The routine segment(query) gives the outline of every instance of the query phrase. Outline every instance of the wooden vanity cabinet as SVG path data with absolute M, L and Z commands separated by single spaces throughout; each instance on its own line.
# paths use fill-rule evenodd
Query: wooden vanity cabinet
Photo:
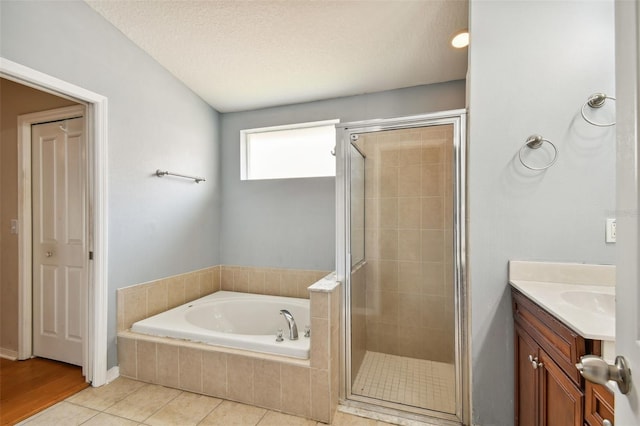
M 575 366 L 582 355 L 589 354 L 601 355 L 601 342 L 583 338 L 571 330 L 546 311 L 515 289 L 512 289 L 512 303 L 515 326 L 514 350 L 515 354 L 515 426 L 598 426 L 603 423 L 590 424 L 585 422 L 585 383 Z

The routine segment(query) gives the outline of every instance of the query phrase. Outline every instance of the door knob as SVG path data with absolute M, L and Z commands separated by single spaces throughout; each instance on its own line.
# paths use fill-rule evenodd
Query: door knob
M 45 254 L 46 257 L 48 258 L 53 256 L 53 252 L 51 251 L 47 251 Z
M 538 361 L 538 357 L 533 357 L 533 355 L 529 355 L 528 360 L 529 358 L 529 362 L 531 362 L 533 369 L 536 369 L 543 366 L 543 363 Z
M 630 391 L 631 379 L 631 372 L 625 358 L 621 356 L 617 356 L 615 360 L 615 364 L 610 365 L 599 356 L 591 355 L 586 355 L 580 358 L 580 363 L 575 365 L 584 378 L 592 382 L 604 385 L 610 380 L 615 381 L 621 393 L 626 394 Z

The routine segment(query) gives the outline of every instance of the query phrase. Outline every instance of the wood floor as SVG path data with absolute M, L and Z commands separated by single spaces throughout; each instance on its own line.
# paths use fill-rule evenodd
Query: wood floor
M 82 375 L 80 367 L 41 358 L 35 358 L 24 361 L 12 361 L 0 358 L 0 425 L 12 425 L 54 404 L 89 386 Z

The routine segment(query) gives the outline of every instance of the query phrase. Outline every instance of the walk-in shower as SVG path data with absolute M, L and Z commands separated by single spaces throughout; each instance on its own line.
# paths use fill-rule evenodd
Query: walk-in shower
M 351 123 L 338 125 L 337 222 L 337 266 L 339 279 L 344 283 L 344 300 L 343 403 L 349 406 L 414 417 L 427 416 L 454 421 L 463 421 L 467 414 L 466 329 L 464 263 L 465 152 L 464 147 L 465 111 L 449 112 L 397 119 Z

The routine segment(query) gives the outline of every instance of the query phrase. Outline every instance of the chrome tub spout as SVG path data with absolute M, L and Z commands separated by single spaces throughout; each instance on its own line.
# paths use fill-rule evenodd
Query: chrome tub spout
M 297 340 L 298 338 L 298 332 L 296 323 L 292 314 L 287 310 L 284 309 L 280 311 L 280 314 L 284 316 L 288 323 L 289 329 L 289 339 L 292 340 Z

